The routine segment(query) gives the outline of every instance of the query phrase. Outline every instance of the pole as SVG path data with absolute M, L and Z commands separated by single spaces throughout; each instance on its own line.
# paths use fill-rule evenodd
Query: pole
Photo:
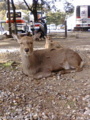
M 67 36 L 67 21 L 65 19 L 65 39 Z
M 12 34 L 11 24 L 10 11 L 10 4 L 9 0 L 7 0 L 8 10 L 8 18 L 9 22 L 8 24 L 9 30 L 9 34 L 11 38 Z

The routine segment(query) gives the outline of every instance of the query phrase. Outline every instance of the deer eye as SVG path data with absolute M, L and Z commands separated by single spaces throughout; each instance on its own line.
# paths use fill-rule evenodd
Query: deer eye
M 20 42 L 20 46 L 21 45 L 24 43 Z
M 32 42 L 28 42 L 27 44 L 32 44 Z
M 30 44 L 33 44 L 31 41 Z

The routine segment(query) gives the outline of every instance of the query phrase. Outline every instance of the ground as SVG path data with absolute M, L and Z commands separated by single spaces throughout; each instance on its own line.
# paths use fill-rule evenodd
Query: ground
M 38 80 L 33 80 L 29 77 L 24 75 L 21 68 L 21 62 L 19 50 L 19 46 L 17 42 L 17 41 L 10 39 L 0 40 L 0 93 L 0 120 L 90 120 L 90 33 L 88 32 L 70 32 L 69 34 L 68 32 L 68 36 L 66 39 L 61 37 L 61 33 L 57 34 L 53 33 L 52 36 L 53 40 L 58 41 L 60 41 L 61 45 L 65 47 L 68 47 L 74 50 L 79 53 L 85 63 L 83 70 L 80 72 L 65 74 L 61 75 L 58 73 L 52 76 L 45 79 L 45 78 Z M 45 41 L 39 41 L 33 43 L 35 44 L 34 48 L 40 48 L 44 47 Z M 4 49 L 6 52 L 1 51 Z M 14 49 L 15 51 L 12 50 Z

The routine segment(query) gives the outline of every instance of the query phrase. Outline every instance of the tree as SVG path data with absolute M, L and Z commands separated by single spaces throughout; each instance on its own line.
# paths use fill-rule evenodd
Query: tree
M 27 0 L 24 0 L 24 2 L 28 8 L 32 13 L 34 16 L 34 21 L 37 21 L 37 11 L 39 8 L 41 4 L 42 9 L 48 11 L 48 10 L 52 10 L 52 8 L 55 12 L 57 9 L 55 5 L 55 2 L 58 1 L 63 1 L 63 0 L 48 0 L 50 1 L 46 0 L 33 0 L 32 6 L 29 6 L 27 2 L 25 1 Z M 73 12 L 74 8 L 75 7 L 71 4 L 73 3 L 71 3 L 66 0 L 64 0 L 64 5 L 66 6 L 64 7 L 66 12 Z M 72 1 L 73 0 L 71 0 L 71 1 Z M 43 9 L 44 8 L 46 9 Z
M 13 0 L 11 0 L 11 2 L 11 4 L 10 1 L 9 0 L 7 0 L 8 13 L 8 17 L 9 23 L 8 22 L 9 30 L 10 38 L 12 36 L 12 32 L 11 23 L 11 17 L 10 12 L 11 8 L 10 10 L 10 3 L 11 5 L 12 5 L 13 13 L 13 18 L 15 29 L 14 29 L 16 34 L 17 34 L 17 30 L 16 21 L 16 11 L 15 13 L 16 8 L 14 4 Z
M 2 10 L 6 10 L 6 3 L 4 2 L 0 2 L 0 12 Z
M 37 10 L 40 9 L 41 9 L 47 12 L 48 10 L 52 10 L 53 9 L 55 11 L 57 11 L 57 9 L 55 5 L 55 2 L 58 1 L 64 1 L 64 3 L 65 7 L 64 7 L 66 12 L 72 12 L 74 7 L 73 6 L 71 3 L 66 0 L 34 0 L 32 1 L 32 5 L 30 5 L 25 1 L 27 0 L 23 0 L 23 2 L 19 4 L 18 8 L 19 7 L 20 8 L 21 6 L 22 10 L 24 8 L 25 9 L 29 9 L 27 10 L 31 11 L 34 16 L 34 21 L 36 22 L 38 20 L 37 15 Z M 59 18 L 60 22 L 64 20 L 61 18 L 60 19 L 61 13 L 59 17 L 59 14 L 56 14 L 56 15 L 57 16 L 53 15 L 58 18 L 56 19 L 55 20 L 56 24 L 60 23 L 58 21 Z M 11 0 L 10 8 L 11 10 L 11 4 L 13 9 L 14 10 L 16 5 L 14 6 L 13 0 Z M 7 1 L 9 2 L 9 0 L 0 0 L 0 4 L 2 1 L 8 2 Z M 1 7 L 1 9 L 5 9 L 7 8 L 5 7 L 2 8 L 2 6 Z M 15 15 L 14 16 L 14 22 L 15 20 Z M 3 4 L 4 7 L 6 5 L 4 4 Z M 64 17 L 62 13 L 63 19 Z M 15 13 L 15 11 L 13 12 Z M 10 30 L 10 27 L 9 28 Z
M 10 13 L 10 2 L 11 1 L 7 0 L 8 11 L 8 15 L 9 25 L 8 23 L 10 37 L 11 37 L 12 33 L 11 24 L 10 20 L 11 22 Z
M 56 25 L 63 24 L 66 16 L 66 13 L 58 11 L 56 12 L 49 12 L 47 15 L 47 24 L 55 23 Z
M 34 20 L 36 23 L 37 19 L 37 12 L 38 4 L 38 0 L 33 0 L 33 3 L 31 7 L 27 4 L 26 0 L 24 0 L 25 3 L 28 8 L 32 13 L 34 16 Z
M 16 9 L 28 10 L 27 9 L 27 7 L 24 2 L 20 1 L 17 1 L 19 2 L 15 4 Z
M 74 7 L 72 3 L 66 1 L 64 5 L 65 12 L 68 13 L 73 13 L 74 9 Z
M 25 3 L 28 8 L 32 13 L 34 16 L 34 21 L 37 21 L 37 10 L 41 8 L 40 7 L 43 9 L 45 7 L 47 7 L 47 11 L 49 9 L 50 10 L 51 9 L 55 9 L 54 2 L 57 0 L 46 1 L 48 0 L 44 1 L 46 0 L 33 0 L 32 6 L 31 7 L 27 4 L 26 0 L 24 0 Z M 52 4 L 52 6 L 49 5 Z M 39 4 L 39 2 L 40 2 L 40 3 Z
M 13 19 L 15 28 L 15 32 L 17 35 L 17 31 L 16 18 L 16 8 L 14 4 L 13 0 L 11 0 L 13 12 Z

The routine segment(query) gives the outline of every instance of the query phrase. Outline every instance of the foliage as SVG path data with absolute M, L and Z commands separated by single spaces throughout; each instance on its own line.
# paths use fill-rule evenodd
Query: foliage
M 25 1 L 27 0 L 24 0 L 25 5 L 27 6 L 28 10 L 30 10 L 34 16 L 34 21 L 37 21 L 37 12 L 38 4 L 38 0 L 33 0 L 32 6 L 29 6 L 27 2 Z
M 27 10 L 27 8 L 25 4 L 23 4 L 25 3 L 21 1 L 17 1 L 19 2 L 15 4 L 17 10 L 18 9 Z
M 55 3 L 56 1 L 60 1 L 62 0 L 48 0 L 50 1 L 46 0 L 41 0 L 41 2 L 42 6 L 48 8 L 45 10 L 55 10 L 56 12 L 57 9 L 55 5 Z
M 57 11 L 57 9 L 55 5 L 55 2 L 60 1 L 64 1 L 64 8 L 66 13 L 72 13 L 74 10 L 74 6 L 71 4 L 73 3 L 71 3 L 66 0 L 33 0 L 32 6 L 29 6 L 26 1 L 27 0 L 24 0 L 25 3 L 29 10 L 33 13 L 34 17 L 34 20 L 37 21 L 37 11 L 41 6 L 42 10 L 46 11 L 51 10 L 51 12 L 53 8 L 54 11 Z M 59 18 L 58 14 L 57 17 L 58 18 L 61 20 L 60 23 L 62 21 L 65 16 L 66 15 L 61 14 L 63 15 L 60 14 L 60 17 L 62 18 Z M 56 21 L 58 20 L 54 18 L 56 22 L 57 24 L 58 22 Z M 73 0 L 71 0 L 71 1 L 72 1 Z M 55 15 L 55 17 L 56 17 L 56 16 Z
M 7 11 L 3 10 L 1 11 L 0 12 L 0 18 L 1 20 L 5 20 L 6 16 L 5 17 L 6 12 Z
M 6 10 L 6 3 L 4 2 L 0 2 L 0 12 L 2 10 Z
M 71 13 L 72 11 L 73 13 L 74 7 L 72 3 L 73 0 L 68 0 L 70 1 L 66 0 L 40 0 L 41 2 L 42 7 L 46 8 L 46 10 L 49 10 L 53 11 L 51 10 L 57 11 L 57 7 L 55 3 L 58 2 L 63 2 L 64 6 L 65 13 L 66 12 L 70 13 L 69 12 Z
M 64 4 L 64 8 L 66 13 L 73 13 L 74 11 L 74 7 L 72 3 L 66 1 Z
M 32 0 L 33 1 L 32 5 L 29 4 L 25 1 L 27 0 L 23 0 L 23 3 L 22 1 L 18 1 L 17 5 L 16 3 L 15 5 L 16 9 L 20 9 L 25 10 L 23 11 L 27 13 L 26 19 L 29 20 L 28 13 L 30 11 L 34 14 L 34 18 L 36 22 L 37 20 L 37 10 L 40 9 L 46 12 L 48 11 L 52 11 L 52 9 L 56 12 L 49 12 L 47 15 L 47 24 L 54 23 L 57 25 L 60 24 L 64 23 L 64 22 L 66 15 L 66 14 L 71 13 L 73 12 L 74 8 L 72 4 L 66 0 Z M 65 1 L 63 2 L 64 4 L 64 10 L 65 8 L 66 13 L 60 12 L 61 11 L 57 11 L 57 9 L 55 5 L 55 2 L 58 1 Z M 6 10 L 7 9 L 6 5 L 7 7 L 7 0 L 0 0 L 1 1 L 0 4 L 0 8 L 1 12 L 3 10 Z M 5 13 L 2 12 L 2 14 L 0 11 L 1 14 L 0 15 L 1 19 L 5 19 Z M 10 4 L 11 8 L 9 9 L 12 9 L 12 4 L 11 6 Z
M 65 20 L 66 15 L 67 14 L 59 11 L 53 13 L 51 12 L 50 11 L 47 15 L 47 24 L 55 23 L 56 25 L 63 24 Z
M 37 0 L 38 1 L 37 4 L 37 9 L 40 9 L 41 8 L 45 10 L 45 11 L 49 10 L 49 11 L 53 9 L 53 10 L 57 11 L 57 9 L 55 5 L 55 2 L 58 1 L 62 1 L 63 2 L 64 1 L 64 8 L 66 12 L 72 12 L 74 10 L 74 6 L 69 2 L 66 0 Z M 25 5 L 26 0 L 22 1 L 24 2 L 20 1 L 17 1 L 19 2 L 15 4 L 16 8 L 17 9 L 21 9 L 26 10 L 29 8 L 27 7 L 31 8 L 28 10 L 32 11 L 34 9 L 34 5 L 35 3 L 34 2 L 35 0 L 33 0 L 33 4 L 32 5 L 28 4 L 28 7 Z M 6 10 L 7 6 L 6 8 L 7 5 L 6 2 L 8 1 L 5 0 L 0 0 L 0 10 Z
M 29 21 L 29 11 L 25 10 L 22 10 L 22 12 L 23 12 L 27 15 L 24 16 L 25 20 Z

